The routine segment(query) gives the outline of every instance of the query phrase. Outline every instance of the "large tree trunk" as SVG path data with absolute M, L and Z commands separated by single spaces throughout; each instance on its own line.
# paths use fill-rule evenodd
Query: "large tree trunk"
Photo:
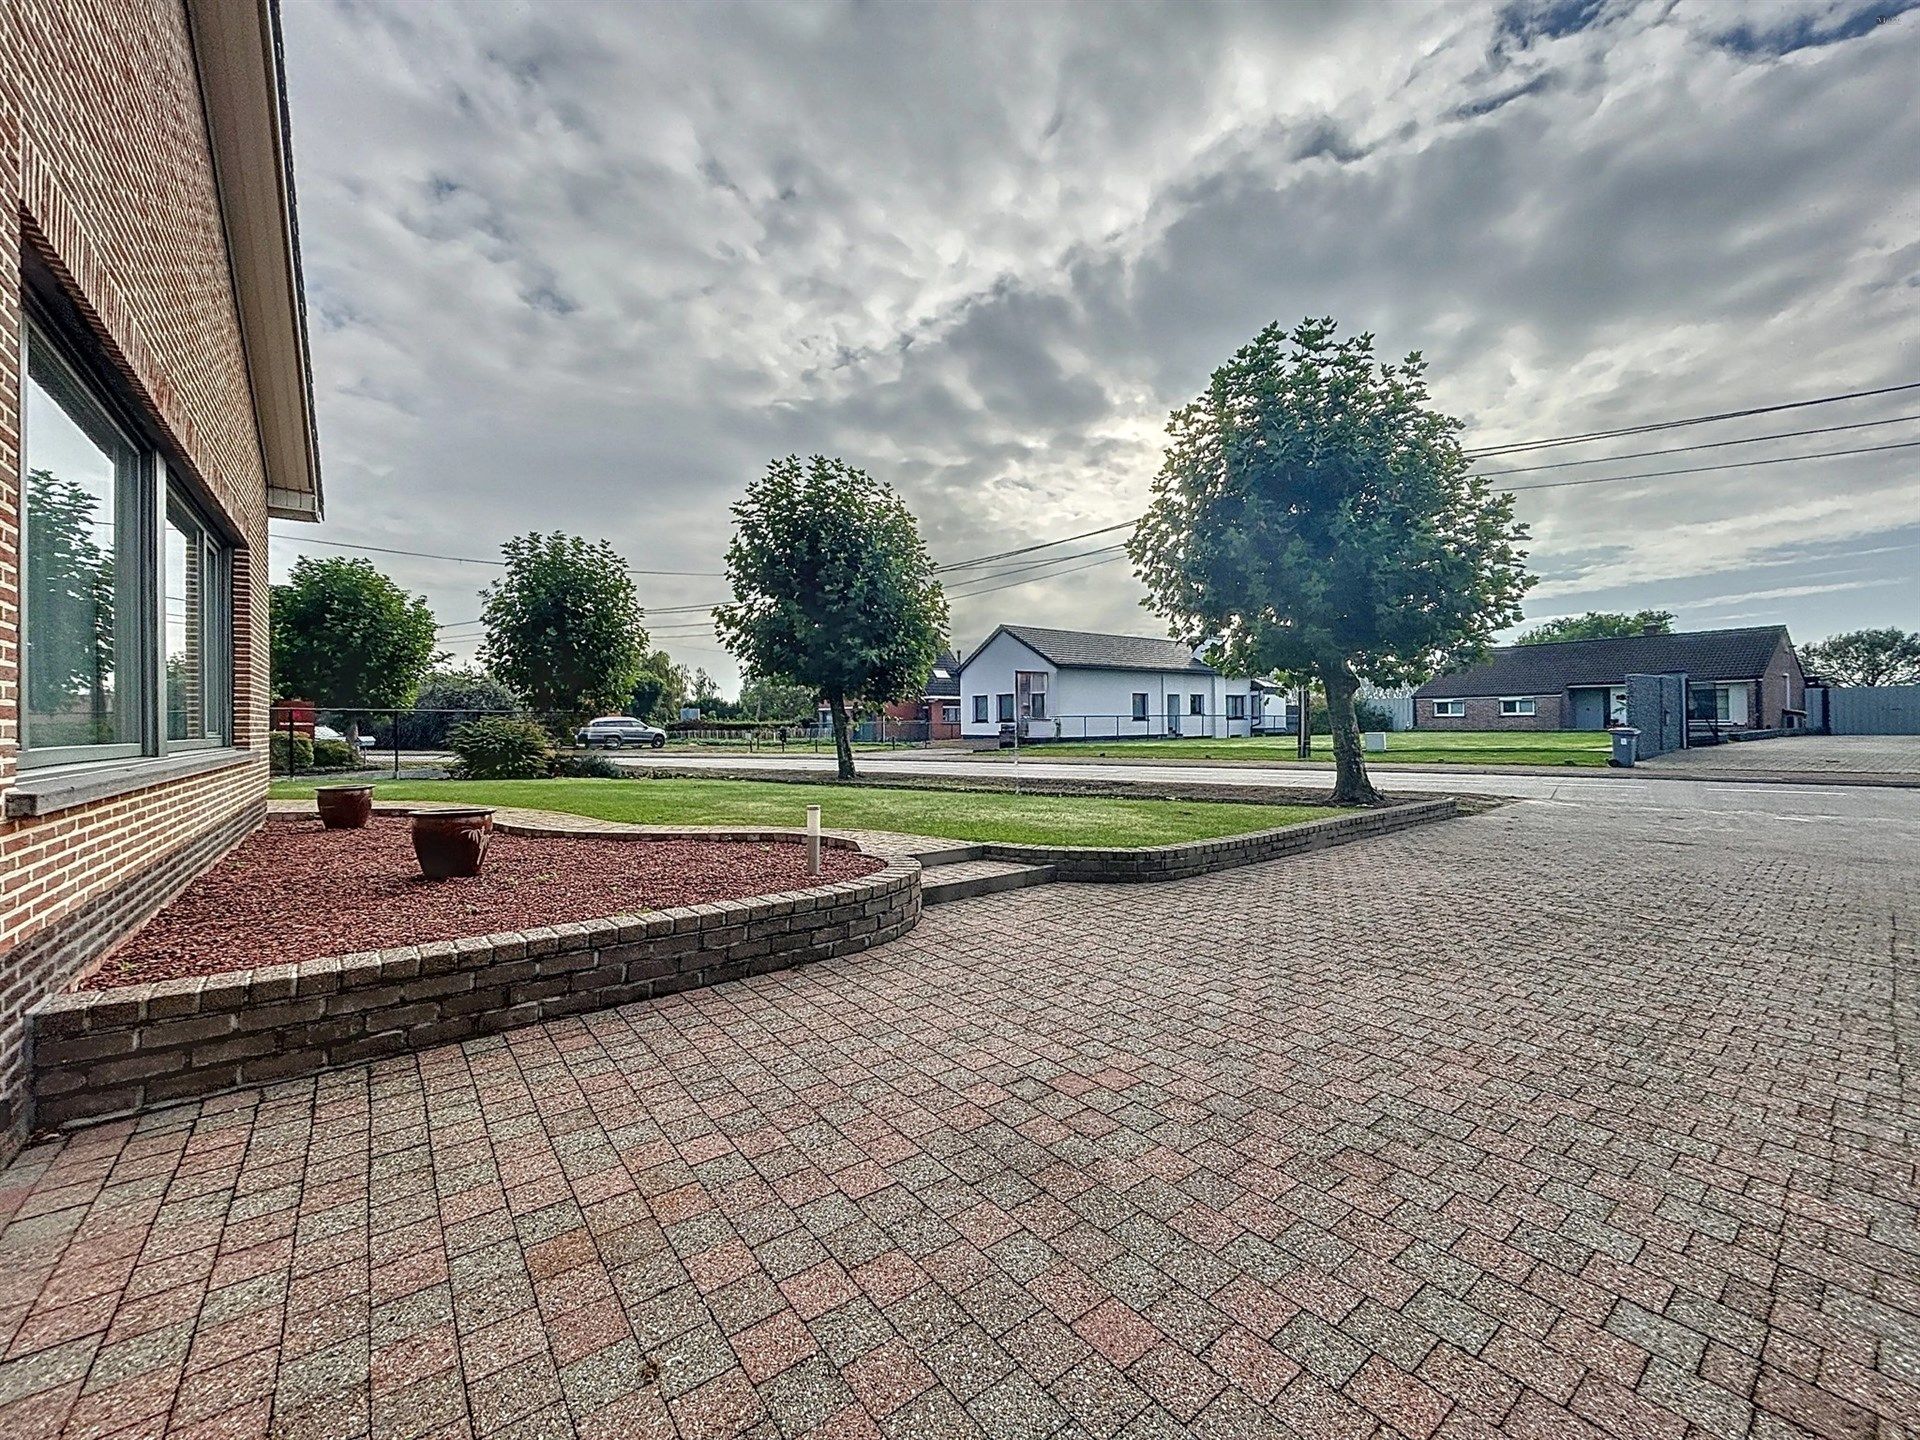
M 1319 667 L 1327 698 L 1336 769 L 1336 783 L 1332 798 L 1335 804 L 1376 805 L 1382 800 L 1367 776 L 1363 748 L 1356 720 L 1354 702 L 1360 683 L 1342 656 Z
M 850 723 L 844 696 L 833 694 L 828 697 L 833 726 L 839 780 L 851 780 L 856 778 L 850 735 Z

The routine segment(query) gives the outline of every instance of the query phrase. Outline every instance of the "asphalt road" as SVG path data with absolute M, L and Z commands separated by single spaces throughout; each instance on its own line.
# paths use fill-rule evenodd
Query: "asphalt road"
M 1731 781 L 1642 780 L 1611 772 L 1522 775 L 1478 773 L 1463 769 L 1457 773 L 1381 771 L 1375 781 L 1388 794 L 1464 794 L 1508 797 L 1614 809 L 1631 807 L 1801 821 L 1829 818 L 1859 821 L 1884 820 L 1910 825 L 1920 819 L 1920 791 L 1802 783 L 1778 785 Z M 1037 778 L 1077 780 L 1100 779 L 1162 784 L 1300 787 L 1332 786 L 1329 771 L 1244 765 L 1221 766 L 1022 761 L 1018 773 Z M 1011 778 L 1014 769 L 1008 761 L 969 759 L 964 752 L 857 756 L 861 775 L 878 780 L 893 775 Z M 736 755 L 616 756 L 617 763 L 637 771 L 660 765 L 688 771 L 832 770 L 831 756 L 758 754 Z

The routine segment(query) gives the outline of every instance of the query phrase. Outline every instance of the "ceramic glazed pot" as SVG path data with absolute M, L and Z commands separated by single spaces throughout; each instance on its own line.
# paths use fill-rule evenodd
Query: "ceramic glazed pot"
M 326 829 L 362 829 L 368 824 L 372 814 L 373 786 L 369 784 L 320 787 L 317 791 L 318 814 Z
M 430 880 L 473 876 L 479 873 L 492 831 L 493 810 L 488 808 L 414 812 L 411 818 L 412 843 L 423 875 Z

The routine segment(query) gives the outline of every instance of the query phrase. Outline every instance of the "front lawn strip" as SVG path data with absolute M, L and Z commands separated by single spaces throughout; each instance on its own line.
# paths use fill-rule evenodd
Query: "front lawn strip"
M 821 803 L 824 825 L 833 830 L 881 830 L 977 842 L 1110 848 L 1170 845 L 1251 833 L 1325 818 L 1338 812 L 1323 804 L 1167 799 L 1108 794 L 1014 793 L 1005 788 L 969 789 L 890 785 L 795 784 L 782 781 L 676 778 L 620 780 L 408 781 L 376 783 L 376 800 L 471 804 L 551 810 L 630 824 L 802 826 L 806 804 Z M 313 784 L 282 781 L 273 787 L 273 798 L 303 798 L 313 794 Z
M 1611 739 L 1602 732 L 1574 731 L 1520 732 L 1449 732 L 1416 730 L 1388 732 L 1387 750 L 1366 753 L 1369 768 L 1409 765 L 1434 766 L 1605 767 L 1611 754 Z M 1315 735 L 1312 759 L 1300 762 L 1293 735 L 1219 739 L 1071 739 L 1037 742 L 1023 749 L 1030 758 L 1054 761 L 1135 759 L 1144 761 L 1179 760 L 1273 764 L 1332 764 L 1332 742 L 1329 736 Z M 1010 749 L 983 753 L 1008 758 Z

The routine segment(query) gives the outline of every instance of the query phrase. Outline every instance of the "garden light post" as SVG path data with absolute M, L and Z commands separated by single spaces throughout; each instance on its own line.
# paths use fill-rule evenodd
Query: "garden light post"
M 821 867 L 821 806 L 809 804 L 806 808 L 807 824 L 806 853 L 807 871 L 810 876 L 819 876 Z

